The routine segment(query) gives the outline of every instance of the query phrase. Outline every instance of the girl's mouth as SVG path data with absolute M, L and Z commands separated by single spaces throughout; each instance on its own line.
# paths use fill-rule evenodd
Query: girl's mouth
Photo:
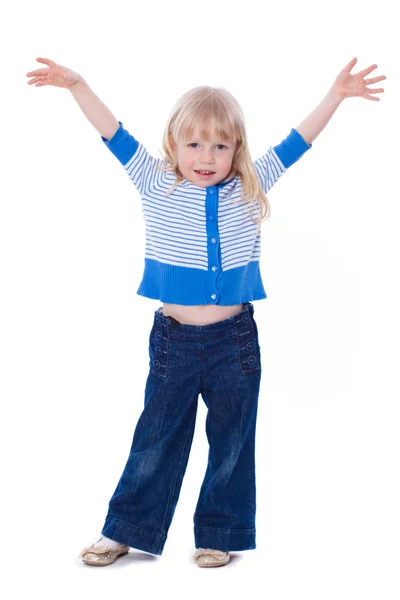
M 195 170 L 195 171 L 198 175 L 200 177 L 205 179 L 209 178 L 215 174 L 215 172 L 203 172 Z

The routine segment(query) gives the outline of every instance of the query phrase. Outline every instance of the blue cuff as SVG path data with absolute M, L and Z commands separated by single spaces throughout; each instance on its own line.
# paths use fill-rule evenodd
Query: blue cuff
M 273 148 L 286 169 L 293 164 L 308 150 L 312 147 L 312 144 L 308 145 L 300 134 L 295 129 L 291 129 L 290 133 L 285 140 Z
M 104 143 L 123 165 L 125 165 L 135 153 L 138 147 L 139 143 L 128 131 L 123 128 L 122 122 L 118 121 L 120 126 L 113 136 L 109 141 L 101 135 L 101 139 Z

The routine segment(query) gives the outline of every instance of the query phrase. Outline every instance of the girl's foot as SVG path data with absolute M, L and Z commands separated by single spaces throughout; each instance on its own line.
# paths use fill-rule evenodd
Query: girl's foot
M 83 549 L 80 555 L 80 557 L 86 564 L 98 566 L 104 566 L 112 563 L 120 556 L 129 552 L 129 546 L 121 544 L 112 540 L 110 540 L 104 536 L 101 536 L 97 542 Z
M 227 564 L 230 560 L 230 556 L 229 552 L 220 551 L 218 550 L 198 548 L 195 552 L 193 557 L 196 564 L 200 567 L 214 567 L 223 566 Z

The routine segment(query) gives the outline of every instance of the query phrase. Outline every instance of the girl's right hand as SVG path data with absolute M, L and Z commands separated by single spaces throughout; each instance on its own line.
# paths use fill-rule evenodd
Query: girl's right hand
M 34 77 L 28 83 L 28 85 L 35 84 L 36 87 L 46 85 L 51 85 L 63 88 L 70 88 L 80 81 L 82 81 L 82 77 L 77 73 L 67 68 L 60 65 L 49 59 L 43 58 L 37 58 L 36 61 L 46 64 L 50 68 L 37 69 L 26 74 L 27 77 Z

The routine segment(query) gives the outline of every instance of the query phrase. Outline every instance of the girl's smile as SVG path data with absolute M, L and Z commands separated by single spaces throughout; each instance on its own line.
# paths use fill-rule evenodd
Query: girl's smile
M 202 179 L 209 179 L 213 177 L 216 173 L 215 172 L 207 173 L 203 173 L 199 171 L 195 170 L 194 172 Z

